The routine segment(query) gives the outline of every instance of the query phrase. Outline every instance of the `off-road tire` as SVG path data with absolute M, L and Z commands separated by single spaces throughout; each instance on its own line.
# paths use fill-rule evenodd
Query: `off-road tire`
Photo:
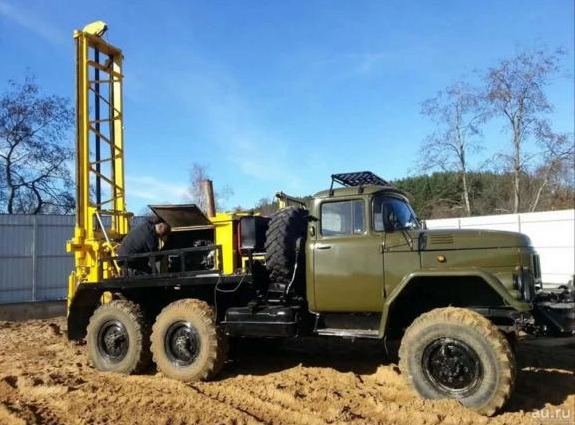
M 473 311 L 461 308 L 450 307 L 435 309 L 419 316 L 407 329 L 401 343 L 399 354 L 400 359 L 399 366 L 408 383 L 422 398 L 455 398 L 464 405 L 484 415 L 491 416 L 500 410 L 508 400 L 513 390 L 516 373 L 515 359 L 507 339 L 488 319 Z M 475 379 L 465 390 L 458 394 L 449 391 L 441 382 L 441 377 L 437 379 L 437 370 L 433 372 L 433 367 L 438 364 L 452 364 L 455 352 L 449 342 L 469 349 L 479 365 L 476 369 L 480 371 L 480 380 Z M 446 363 L 432 363 L 432 359 L 436 360 L 438 356 L 447 359 Z M 475 369 L 465 367 L 464 371 Z M 433 348 L 437 346 L 449 348 Z
M 276 285 L 276 289 L 285 289 L 292 279 L 296 262 L 296 246 L 297 240 L 301 238 L 300 259 L 304 259 L 304 246 L 307 230 L 308 212 L 305 208 L 299 207 L 288 207 L 279 211 L 272 216 L 266 234 L 266 240 L 265 244 L 266 254 L 266 265 L 271 283 Z
M 115 300 L 101 306 L 94 311 L 87 328 L 87 346 L 89 358 L 94 367 L 99 370 L 127 374 L 139 373 L 151 365 L 150 341 L 150 329 L 140 305 L 127 300 Z M 106 338 L 115 337 L 112 349 L 106 345 Z
M 158 370 L 167 377 L 186 382 L 211 379 L 219 373 L 223 367 L 227 356 L 228 346 L 227 337 L 218 328 L 215 321 L 213 309 L 205 302 L 195 299 L 183 299 L 174 302 L 165 307 L 157 317 L 152 329 L 151 344 L 151 351 Z M 173 343 L 182 337 L 185 342 L 181 349 Z M 188 354 L 190 358 L 184 358 Z

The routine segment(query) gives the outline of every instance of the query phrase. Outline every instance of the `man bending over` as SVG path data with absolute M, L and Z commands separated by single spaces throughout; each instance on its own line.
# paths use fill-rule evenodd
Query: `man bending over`
M 159 241 L 171 233 L 171 227 L 164 221 L 158 217 L 154 216 L 132 228 L 123 239 L 118 251 L 118 256 L 122 257 L 137 254 L 143 254 L 159 250 Z M 127 266 L 129 275 L 150 274 L 155 268 L 155 262 L 153 265 L 150 257 L 137 257 L 126 260 L 121 258 L 118 262 L 122 267 Z

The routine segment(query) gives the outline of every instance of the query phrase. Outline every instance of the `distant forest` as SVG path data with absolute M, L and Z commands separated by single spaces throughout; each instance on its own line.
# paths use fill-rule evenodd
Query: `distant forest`
M 414 209 L 421 219 L 429 219 L 467 216 L 462 195 L 462 181 L 458 172 L 436 172 L 432 174 L 408 177 L 394 181 L 391 183 L 406 192 Z M 501 174 L 490 172 L 472 172 L 468 174 L 471 212 L 473 216 L 507 214 L 513 213 L 513 177 L 511 173 Z M 527 175 L 522 179 L 522 198 L 525 204 L 519 212 L 527 212 L 569 209 L 574 208 L 575 196 L 575 186 L 564 182 L 549 185 L 545 184 L 546 190 L 541 190 L 543 182 L 541 178 Z M 276 200 L 262 198 L 252 211 L 267 215 L 273 214 L 279 208 Z M 297 198 L 307 203 L 312 200 L 311 195 Z M 234 211 L 246 211 L 246 208 L 238 207 Z
M 414 208 L 420 217 L 426 219 L 466 216 L 462 194 L 462 180 L 457 172 L 436 172 L 430 175 L 424 175 L 404 178 L 393 182 L 399 188 L 409 193 Z M 475 216 L 513 213 L 513 175 L 509 173 L 500 174 L 492 172 L 468 172 L 471 215 Z M 550 210 L 569 209 L 574 207 L 575 197 L 575 187 L 565 182 L 558 182 L 545 190 L 540 190 L 543 183 L 542 179 L 534 176 L 525 175 L 522 180 L 523 205 L 519 212 L 545 211 Z

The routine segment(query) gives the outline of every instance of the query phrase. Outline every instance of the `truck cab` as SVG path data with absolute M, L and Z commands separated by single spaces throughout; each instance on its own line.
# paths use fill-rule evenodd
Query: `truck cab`
M 509 232 L 469 230 L 425 230 L 411 207 L 407 194 L 389 185 L 367 185 L 326 190 L 316 194 L 310 207 L 310 218 L 306 247 L 306 296 L 310 310 L 323 313 L 344 312 L 380 313 L 385 324 L 390 308 L 401 306 L 401 311 L 411 310 L 410 315 L 401 320 L 405 326 L 420 313 L 436 306 L 451 305 L 482 310 L 488 309 L 499 316 L 509 316 L 509 324 L 515 312 L 529 311 L 536 285 L 540 284 L 539 259 L 526 235 Z M 406 293 L 417 296 L 419 308 L 414 308 Z M 386 331 L 383 326 L 379 336 Z M 392 329 L 396 335 L 399 329 Z
M 399 193 L 384 190 L 380 187 L 368 186 L 359 191 L 355 188 L 336 189 L 330 196 L 330 191 L 321 192 L 315 195 L 310 214 L 319 220 L 310 222 L 308 240 L 306 248 L 309 257 L 307 279 L 307 296 L 311 310 L 320 311 L 357 312 L 382 312 L 386 289 L 386 282 L 384 262 L 385 231 L 382 212 L 383 205 L 390 209 L 397 203 L 397 211 L 415 215 Z M 403 261 L 413 261 L 410 267 L 420 266 L 415 254 Z M 392 219 L 392 209 L 387 214 L 386 219 Z M 407 242 L 402 238 L 399 242 L 404 246 Z

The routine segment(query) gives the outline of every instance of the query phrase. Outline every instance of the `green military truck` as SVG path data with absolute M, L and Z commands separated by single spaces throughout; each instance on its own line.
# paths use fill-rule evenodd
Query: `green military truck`
M 453 398 L 487 416 L 500 410 L 512 393 L 516 372 L 513 346 L 518 332 L 569 334 L 573 328 L 572 301 L 572 291 L 564 292 L 561 310 L 548 298 L 538 305 L 541 270 L 538 256 L 525 234 L 480 230 L 427 230 L 418 219 L 405 193 L 369 171 L 333 175 L 330 189 L 315 194 L 309 205 L 286 206 L 271 217 L 247 216 L 240 220 L 236 241 L 238 254 L 248 259 L 245 269 L 226 276 L 214 269 L 213 257 L 218 254 L 213 240 L 206 241 L 205 225 L 194 232 L 200 212 L 195 207 L 188 226 L 182 223 L 183 212 L 177 214 L 185 230 L 170 249 L 180 263 L 197 265 L 168 273 L 110 279 L 99 284 L 81 284 L 72 298 L 68 320 L 69 339 L 86 339 L 91 360 L 98 369 L 126 373 L 139 372 L 153 362 L 165 376 L 186 381 L 212 378 L 224 367 L 229 338 L 292 338 L 302 336 L 389 339 L 400 339 L 399 366 L 408 383 L 424 398 Z M 183 256 L 196 256 L 192 261 L 183 260 Z M 104 302 L 105 294 L 111 295 L 112 301 Z

